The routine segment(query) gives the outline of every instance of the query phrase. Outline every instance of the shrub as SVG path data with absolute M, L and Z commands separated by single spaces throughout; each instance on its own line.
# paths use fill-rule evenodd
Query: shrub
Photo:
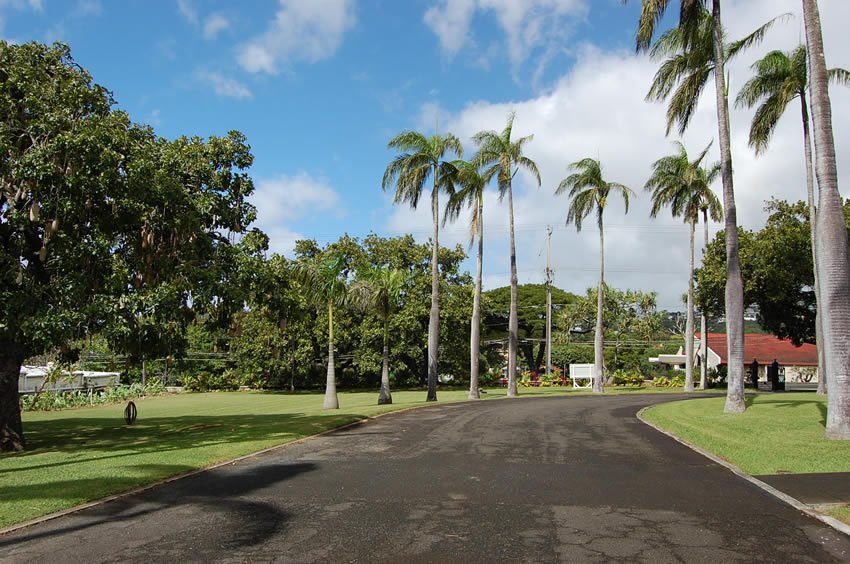
M 44 411 L 57 410 L 85 406 L 120 402 L 141 397 L 163 394 L 166 390 L 160 381 L 153 381 L 144 386 L 138 383 L 129 386 L 122 385 L 106 388 L 102 390 L 82 390 L 62 392 L 46 391 L 39 394 L 31 394 L 20 396 L 21 411 Z
M 639 386 L 643 385 L 644 380 L 642 374 L 636 370 L 618 369 L 613 374 L 613 378 L 614 384 L 618 386 L 622 385 Z
M 226 390 L 230 391 L 238 389 L 240 383 L 239 374 L 232 370 L 227 370 L 220 374 L 210 373 L 202 371 L 195 373 L 187 373 L 181 376 L 181 382 L 184 388 L 190 391 L 197 391 L 202 392 L 212 390 Z

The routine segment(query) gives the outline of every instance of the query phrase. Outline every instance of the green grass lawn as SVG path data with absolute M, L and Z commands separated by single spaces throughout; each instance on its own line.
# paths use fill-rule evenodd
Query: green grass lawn
M 850 525 L 850 505 L 844 505 L 846 506 L 835 507 L 824 510 L 823 512 L 849 525 Z
M 645 410 L 644 418 L 692 444 L 700 447 L 736 465 L 751 475 L 789 473 L 850 472 L 850 441 L 827 440 L 825 436 L 826 398 L 811 392 L 749 395 L 747 412 L 740 414 L 723 414 L 725 398 L 707 398 L 662 404 Z

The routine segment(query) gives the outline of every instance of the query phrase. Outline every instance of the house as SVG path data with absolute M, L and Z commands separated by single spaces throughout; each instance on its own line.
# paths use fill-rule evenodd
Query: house
M 766 380 L 766 367 L 775 361 L 783 368 L 786 381 L 801 382 L 817 382 L 818 355 L 816 346 L 812 344 L 803 344 L 797 347 L 789 339 L 780 339 L 773 335 L 749 333 L 744 335 L 744 364 L 749 370 L 754 360 L 758 362 L 759 380 Z M 707 333 L 708 369 L 715 369 L 728 364 L 727 337 L 725 333 Z M 676 354 L 660 355 L 656 358 L 650 358 L 650 362 L 656 362 L 673 365 L 678 369 L 684 369 L 685 357 L 682 346 Z M 699 367 L 702 354 L 702 336 L 698 332 L 695 336 L 695 367 Z

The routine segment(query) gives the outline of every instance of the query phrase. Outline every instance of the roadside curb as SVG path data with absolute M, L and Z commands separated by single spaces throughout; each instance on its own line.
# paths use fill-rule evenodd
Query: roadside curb
M 798 510 L 818 520 L 844 534 L 850 536 L 850 526 L 832 517 L 820 513 L 812 506 L 804 503 L 764 482 L 746 473 L 735 465 L 661 428 L 644 418 L 643 413 L 648 409 L 655 406 L 646 406 L 637 412 L 636 416 L 641 422 L 716 463 L 722 466 L 736 475 Z
M 174 475 L 140 487 L 114 494 L 76 506 L 52 513 L 21 523 L 13 525 L 0 529 L 0 537 L 30 527 L 55 519 L 130 496 L 135 495 L 166 484 L 249 459 L 274 451 L 283 449 L 300 444 L 306 441 L 332 433 L 360 425 L 373 420 L 392 415 L 402 414 L 409 411 L 440 406 L 444 407 L 469 401 L 477 400 L 463 400 L 440 403 L 428 403 L 421 405 L 411 406 L 370 416 L 311 435 L 273 446 L 235 458 L 183 473 Z M 488 399 L 501 399 L 499 398 L 484 398 Z

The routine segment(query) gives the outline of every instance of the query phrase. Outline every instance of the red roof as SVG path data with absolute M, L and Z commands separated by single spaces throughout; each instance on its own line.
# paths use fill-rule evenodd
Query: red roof
M 744 363 L 748 365 L 755 359 L 762 365 L 771 363 L 776 359 L 780 365 L 799 366 L 817 366 L 818 362 L 816 345 L 810 344 L 803 344 L 797 348 L 790 340 L 777 338 L 776 336 L 764 334 L 744 334 Z M 728 363 L 726 333 L 708 333 L 708 347 L 719 356 L 723 365 Z M 695 337 L 700 338 L 699 333 Z

